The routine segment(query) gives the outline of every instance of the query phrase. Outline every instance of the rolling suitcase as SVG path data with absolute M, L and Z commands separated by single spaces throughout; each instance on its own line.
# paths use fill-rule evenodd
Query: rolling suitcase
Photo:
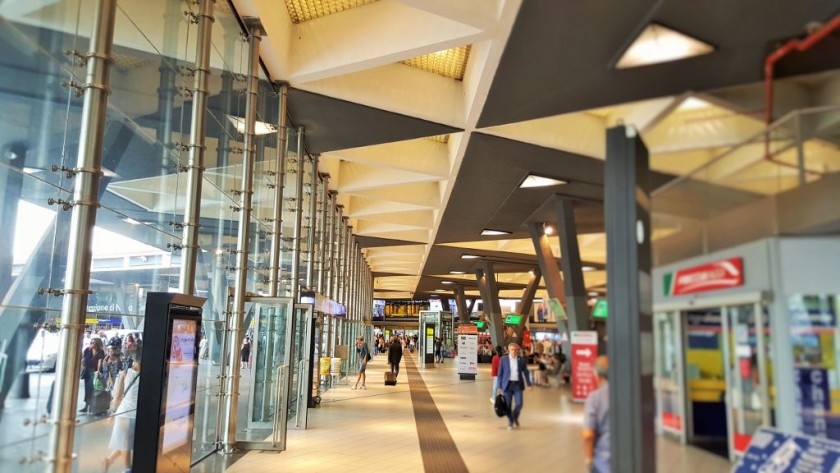
M 92 394 L 90 405 L 90 414 L 97 416 L 107 414 L 112 400 L 111 394 L 106 390 L 102 390 L 96 391 Z
M 388 371 L 387 370 L 384 374 L 385 384 L 387 386 L 395 386 L 396 384 L 396 373 Z

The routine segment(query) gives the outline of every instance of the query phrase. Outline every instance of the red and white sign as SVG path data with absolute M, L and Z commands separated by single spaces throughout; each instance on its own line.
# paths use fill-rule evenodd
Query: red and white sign
M 681 295 L 733 288 L 744 285 L 743 266 L 742 258 L 737 257 L 676 271 L 669 286 L 668 295 Z
M 595 360 L 598 356 L 598 334 L 594 331 L 576 331 L 571 333 L 571 351 L 572 375 L 571 379 L 572 397 L 573 401 L 585 401 L 591 391 L 595 390 L 598 382 L 594 367 Z

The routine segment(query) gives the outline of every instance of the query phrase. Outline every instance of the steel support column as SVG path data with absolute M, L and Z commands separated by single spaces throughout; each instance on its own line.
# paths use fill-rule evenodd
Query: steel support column
M 607 319 L 608 336 L 610 403 L 614 408 L 610 410 L 612 471 L 619 473 L 646 473 L 656 471 L 656 451 L 654 431 L 654 415 L 653 379 L 654 363 L 652 325 L 652 301 L 650 227 L 650 175 L 647 149 L 633 127 L 618 126 L 607 130 L 607 152 L 605 166 L 605 208 L 607 245 L 608 303 L 612 316 Z
M 548 236 L 544 232 L 544 228 L 542 223 L 533 223 L 529 225 L 529 231 L 531 235 L 535 250 L 538 263 L 549 297 L 557 299 L 564 304 L 566 299 L 563 283 L 557 262 L 552 252 Z M 569 331 L 574 331 L 584 328 L 574 325 L 575 321 L 570 319 L 568 324 L 564 321 L 562 317 L 557 317 L 556 323 L 561 334 L 565 332 L 569 338 L 570 336 Z
M 539 267 L 533 269 L 533 273 L 532 276 L 523 292 L 522 298 L 516 308 L 516 313 L 524 316 L 521 323 L 523 323 L 527 319 L 532 307 L 534 298 L 541 279 L 541 272 Z
M 279 119 L 277 137 L 278 142 L 275 160 L 275 173 L 276 179 L 273 203 L 272 234 L 270 252 L 269 297 L 278 297 L 281 279 L 282 251 L 282 243 L 284 235 L 282 233 L 282 221 L 286 170 L 287 142 L 287 114 L 288 84 L 282 83 L 280 89 L 279 112 L 278 110 Z
M 239 353 L 245 316 L 245 300 L 247 293 L 248 262 L 252 207 L 253 177 L 255 167 L 256 141 L 255 127 L 259 85 L 259 57 L 262 29 L 257 19 L 250 19 L 248 26 L 248 68 L 243 158 L 239 208 L 239 220 L 237 246 L 236 283 L 234 288 L 233 311 L 228 319 L 228 333 L 229 361 L 224 416 L 227 423 L 222 438 L 222 448 L 224 452 L 232 452 L 236 441 L 236 431 L 238 408 L 240 372 Z
M 456 285 L 454 290 L 454 294 L 457 308 L 459 313 L 459 317 L 460 323 L 464 324 L 469 323 L 470 319 L 470 313 L 468 312 L 464 288 L 460 285 Z
M 491 339 L 493 346 L 504 345 L 504 327 L 498 295 L 498 289 L 492 262 L 484 260 L 480 264 L 480 268 L 476 270 L 477 280 L 480 294 L 484 304 L 484 312 L 488 317 L 490 324 L 490 329 Z
M 89 290 L 91 261 L 91 247 L 97 212 L 105 130 L 116 7 L 116 0 L 98 0 L 92 9 L 94 18 L 87 60 L 85 82 L 81 87 L 84 95 L 70 227 L 64 295 L 61 314 L 61 330 L 56 375 L 54 392 L 55 398 L 46 471 L 68 473 L 73 470 L 74 444 L 81 359 L 78 355 L 85 323 Z
M 561 251 L 561 263 L 566 300 L 566 313 L 573 327 L 578 330 L 588 327 L 589 321 L 589 312 L 587 302 L 587 293 L 583 277 L 573 204 L 571 200 L 557 197 L 555 201 L 555 209 L 557 217 L 558 234 Z
M 337 195 L 337 191 L 329 191 L 329 198 L 330 218 L 329 216 L 330 225 L 327 260 L 328 275 L 327 282 L 327 297 L 333 301 L 337 300 L 335 292 L 336 256 L 336 247 L 339 215 L 336 201 Z
M 300 277 L 301 228 L 302 226 L 303 198 L 303 185 L 305 166 L 304 167 L 305 159 L 303 145 L 305 129 L 302 126 L 298 128 L 297 143 L 296 185 L 295 210 L 295 222 L 293 234 L 293 247 L 291 267 L 291 296 L 295 302 L 299 300 Z
M 317 206 L 319 175 L 318 171 L 319 161 L 319 155 L 313 155 L 311 163 L 312 163 L 310 193 L 309 226 L 307 252 L 307 266 L 306 287 L 311 290 L 315 289 L 314 268 L 316 236 L 318 229 Z
M 320 173 L 323 183 L 321 200 L 322 206 L 320 214 L 321 214 L 318 236 L 319 236 L 319 271 L 317 285 L 317 291 L 322 294 L 326 294 L 326 269 L 328 265 L 327 256 L 328 227 L 329 189 L 330 174 L 326 173 Z
M 182 255 L 179 282 L 179 291 L 192 296 L 195 291 L 195 280 L 197 257 L 199 250 L 199 233 L 202 187 L 204 167 L 206 124 L 206 114 L 208 90 L 208 80 L 210 73 L 210 49 L 212 37 L 213 11 L 214 0 L 200 0 L 198 5 L 199 11 L 195 18 L 198 23 L 194 82 L 192 94 L 193 100 L 192 104 L 189 155 L 187 169 L 187 184 L 182 244 Z

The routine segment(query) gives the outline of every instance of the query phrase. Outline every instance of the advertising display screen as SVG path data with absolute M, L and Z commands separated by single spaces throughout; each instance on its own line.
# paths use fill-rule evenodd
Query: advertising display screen
M 198 371 L 198 361 L 196 355 L 196 338 L 199 327 L 199 320 L 177 319 L 171 320 L 169 347 L 166 360 L 168 367 L 168 375 L 166 379 L 164 402 L 162 406 L 164 418 L 161 428 L 161 437 L 160 454 L 165 455 L 173 454 L 186 448 L 185 454 L 189 456 L 190 447 L 192 436 L 192 424 L 194 412 L 195 385 Z

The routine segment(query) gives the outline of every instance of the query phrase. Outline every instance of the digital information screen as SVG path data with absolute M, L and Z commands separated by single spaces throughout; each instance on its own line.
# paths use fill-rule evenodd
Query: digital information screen
M 198 364 L 195 351 L 197 334 L 199 327 L 199 320 L 176 319 L 171 322 L 171 335 L 168 354 L 166 359 L 168 375 L 166 378 L 165 401 L 162 407 L 164 414 L 164 420 L 161 429 L 161 437 L 160 454 L 169 455 L 176 451 L 183 451 L 186 446 L 186 454 L 189 455 L 192 438 L 192 426 L 194 411 L 195 385 L 198 371 Z

